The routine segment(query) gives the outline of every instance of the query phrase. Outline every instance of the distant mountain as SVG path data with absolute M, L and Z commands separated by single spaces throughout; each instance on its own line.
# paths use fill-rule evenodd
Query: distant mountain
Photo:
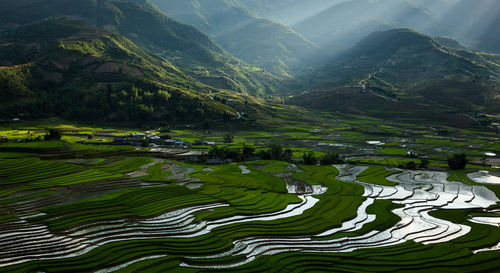
M 453 120 L 459 119 L 468 124 L 474 120 L 462 113 L 475 113 L 485 111 L 493 113 L 500 110 L 500 91 L 497 87 L 499 73 L 500 55 L 484 54 L 461 49 L 451 49 L 440 44 L 432 38 L 409 29 L 395 29 L 371 34 L 336 60 L 315 72 L 309 82 L 310 90 L 294 96 L 289 102 L 298 105 L 326 110 L 372 115 L 385 118 L 408 117 L 437 121 L 438 117 Z M 438 113 L 449 113 L 439 117 Z
M 151 0 L 155 5 L 169 16 L 180 22 L 193 26 L 203 32 L 212 36 L 216 36 L 225 31 L 230 30 L 254 20 L 257 16 L 242 5 L 236 0 Z
M 439 17 L 440 16 L 441 16 L 449 10 L 461 0 L 409 0 L 412 2 L 416 4 L 429 10 Z
M 10 30 L 0 35 L 0 112 L 4 117 L 23 113 L 36 117 L 56 116 L 74 120 L 110 121 L 195 120 L 229 118 L 236 115 L 235 110 L 211 99 L 211 92 L 218 93 L 215 89 L 203 85 L 186 76 L 170 63 L 164 59 L 148 54 L 122 35 L 92 26 L 82 21 L 63 19 L 51 19 Z
M 256 19 L 247 24 L 227 32 L 220 36 L 216 37 L 218 43 L 237 57 L 254 65 L 262 67 L 271 72 L 277 75 L 287 75 L 290 73 L 293 75 L 302 74 L 308 71 L 309 67 L 316 64 L 324 58 L 324 53 L 315 45 L 305 39 L 300 35 L 286 26 L 267 19 Z
M 494 0 L 478 0 L 472 1 L 464 0 L 460 0 L 443 14 L 441 18 L 442 23 L 451 27 L 448 36 L 464 41 L 468 45 L 475 49 L 487 51 L 496 53 L 500 53 L 500 1 Z
M 476 61 L 483 57 L 472 52 L 459 53 L 443 46 L 430 37 L 409 29 L 396 29 L 387 31 L 374 32 L 333 62 L 318 70 L 313 81 L 317 85 L 338 85 L 354 83 L 361 81 L 371 82 L 375 85 L 382 83 L 392 90 L 404 89 L 419 83 L 446 78 L 465 78 L 484 77 L 498 74 L 498 68 L 493 65 L 488 67 L 488 60 Z
M 295 1 L 253 1 L 231 0 L 192 0 L 188 1 L 172 0 L 153 0 L 154 3 L 171 17 L 202 30 L 208 34 L 224 48 L 232 54 L 250 64 L 259 66 L 276 75 L 292 79 L 294 75 L 302 72 L 315 65 L 318 59 L 324 59 L 324 53 L 315 45 L 285 25 L 271 20 L 260 18 L 260 15 L 279 6 Z M 333 2 L 330 0 L 323 0 L 319 2 Z
M 117 31 L 139 45 L 153 52 L 163 56 L 182 69 L 188 74 L 205 83 L 221 88 L 256 94 L 270 94 L 281 88 L 285 88 L 282 80 L 260 69 L 252 67 L 233 57 L 225 51 L 204 34 L 192 27 L 181 24 L 169 18 L 147 0 L 21 0 L 17 1 L 3 0 L 0 3 L 3 8 L 0 11 L 0 22 L 4 27 L 15 26 L 30 23 L 52 17 L 65 16 L 84 19 L 91 24 L 95 24 L 109 30 Z
M 293 25 L 310 17 L 322 11 L 346 0 L 286 0 L 239 0 L 239 3 L 252 12 L 263 18 L 275 20 L 289 26 Z
M 380 0 L 376 1 L 368 0 L 351 0 L 334 6 L 293 26 L 294 29 L 308 39 L 329 52 L 338 52 L 349 48 L 374 31 L 379 31 L 402 27 L 415 29 L 426 33 L 436 35 L 445 33 L 445 31 L 438 22 L 438 18 L 430 11 L 406 0 Z

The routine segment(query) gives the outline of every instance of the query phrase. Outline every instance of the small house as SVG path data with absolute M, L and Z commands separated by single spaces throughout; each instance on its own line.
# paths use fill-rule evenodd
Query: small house
M 184 141 L 180 140 L 176 140 L 174 144 L 177 146 L 183 146 L 184 145 Z
M 407 157 L 410 158 L 417 158 L 420 156 L 412 151 L 408 151 L 407 153 Z

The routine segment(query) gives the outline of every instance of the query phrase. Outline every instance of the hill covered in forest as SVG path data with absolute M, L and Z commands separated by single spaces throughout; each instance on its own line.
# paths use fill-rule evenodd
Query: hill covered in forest
M 216 89 L 204 85 L 185 75 L 169 62 L 163 58 L 151 55 L 120 34 L 89 25 L 82 21 L 63 19 L 54 19 L 28 25 L 5 33 L 1 36 L 0 53 L 0 85 L 2 101 L 2 111 L 4 115 L 25 113 L 35 117 L 56 115 L 64 118 L 73 119 L 112 121 L 141 120 L 183 120 L 230 117 L 237 114 L 233 109 L 213 100 L 209 96 L 210 92 L 218 93 Z

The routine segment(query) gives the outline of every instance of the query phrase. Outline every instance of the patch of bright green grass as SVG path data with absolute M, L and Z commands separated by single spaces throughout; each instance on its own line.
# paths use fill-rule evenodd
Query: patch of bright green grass
M 405 155 L 407 154 L 406 150 L 400 148 L 386 147 L 380 147 L 379 150 L 381 153 L 389 155 Z
M 370 166 L 370 167 L 358 175 L 357 179 L 362 182 L 368 183 L 385 186 L 394 186 L 398 184 L 399 183 L 392 182 L 386 179 L 389 176 L 400 172 L 396 171 L 390 171 L 385 168 L 386 167 L 378 166 Z
M 172 181 L 171 179 L 167 179 L 167 177 L 171 176 L 173 174 L 169 171 L 165 171 L 161 169 L 163 168 L 164 162 L 160 162 L 155 164 L 148 168 L 147 172 L 149 176 L 139 177 L 143 180 L 148 181 L 158 181 L 165 182 Z
M 449 170 L 448 172 L 449 176 L 447 180 L 449 181 L 453 181 L 460 182 L 464 184 L 471 185 L 477 185 L 477 183 L 476 183 L 469 178 L 467 177 L 466 172 L 465 170 Z
M 297 179 L 302 180 L 312 185 L 325 184 L 330 181 L 334 181 L 336 177 L 339 173 L 338 169 L 332 166 L 319 166 L 299 165 L 300 169 L 304 170 L 304 172 L 298 172 L 293 174 L 293 177 Z

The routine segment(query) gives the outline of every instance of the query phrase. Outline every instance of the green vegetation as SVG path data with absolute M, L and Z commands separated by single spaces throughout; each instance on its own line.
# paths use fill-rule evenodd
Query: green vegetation
M 148 168 L 147 171 L 148 175 L 140 178 L 143 180 L 148 181 L 158 181 L 167 182 L 172 181 L 171 179 L 167 179 L 167 177 L 171 176 L 173 174 L 169 171 L 165 171 L 161 168 L 164 166 L 165 162 L 161 162 L 153 165 Z
M 31 69 L 25 71 L 31 93 L 22 90 L 25 86 L 20 86 L 16 89 L 8 88 L 16 95 L 2 94 L 10 103 L 0 109 L 2 114 L 9 116 L 15 115 L 16 107 L 22 106 L 33 116 L 45 116 L 63 113 L 60 117 L 78 120 L 82 118 L 88 119 L 113 121 L 120 120 L 151 120 L 161 115 L 162 119 L 171 120 L 175 117 L 196 118 L 200 119 L 225 116 L 229 117 L 235 115 L 234 110 L 227 106 L 212 100 L 206 94 L 194 92 L 207 87 L 191 80 L 166 60 L 149 54 L 121 35 L 91 26 L 79 21 L 56 19 L 34 24 L 5 35 L 3 40 L 12 44 L 3 54 L 0 59 L 15 58 L 14 63 L 22 63 L 34 57 L 28 54 L 25 49 L 31 42 L 36 41 L 43 55 L 33 62 Z M 63 37 L 52 37 L 49 33 L 63 33 Z M 42 73 L 32 72 L 41 69 L 46 72 Z M 166 112 L 165 105 L 171 105 Z
M 135 225 L 142 225 L 150 219 L 178 210 L 202 205 L 215 207 L 192 212 L 193 223 L 220 223 L 232 218 L 256 217 L 277 213 L 304 202 L 297 194 L 288 193 L 286 185 L 291 182 L 323 188 L 327 192 L 312 196 L 318 202 L 300 214 L 273 220 L 237 221 L 214 227 L 210 232 L 192 237 L 172 237 L 168 234 L 156 239 L 133 237 L 105 243 L 87 253 L 71 258 L 29 261 L 3 268 L 11 272 L 25 272 L 41 266 L 47 271 L 84 270 L 94 271 L 134 262 L 121 269 L 126 272 L 135 270 L 199 272 L 201 270 L 181 267 L 182 263 L 194 264 L 231 263 L 242 259 L 242 255 L 231 255 L 218 258 L 202 259 L 195 258 L 229 251 L 237 240 L 248 238 L 297 238 L 314 235 L 339 227 L 357 216 L 359 206 L 367 200 L 363 195 L 363 187 L 354 183 L 337 181 L 339 170 L 332 164 L 341 164 L 353 149 L 348 146 L 371 147 L 366 141 L 374 138 L 366 132 L 376 120 L 367 119 L 350 120 L 346 119 L 332 130 L 314 133 L 326 138 L 334 131 L 343 135 L 324 143 L 331 144 L 346 143 L 346 146 L 326 146 L 304 147 L 299 140 L 290 143 L 290 148 L 270 140 L 269 133 L 263 131 L 258 133 L 235 132 L 233 143 L 223 143 L 227 131 L 205 133 L 192 130 L 172 130 L 169 135 L 192 141 L 206 139 L 228 147 L 214 147 L 207 151 L 211 156 L 230 155 L 233 150 L 244 160 L 263 155 L 275 158 L 222 165 L 189 164 L 165 159 L 152 158 L 131 146 L 125 147 L 110 145 L 113 136 L 138 131 L 88 127 L 77 125 L 31 127 L 21 126 L 24 130 L 12 128 L 1 133 L 14 140 L 18 137 L 27 137 L 28 130 L 36 135 L 44 135 L 47 127 L 60 129 L 62 140 L 19 143 L 13 142 L 1 143 L 0 150 L 9 148 L 8 155 L 16 157 L 20 150 L 31 150 L 37 156 L 71 155 L 67 160 L 28 158 L 0 159 L 0 174 L 2 185 L 0 205 L 10 210 L 0 212 L 0 225 L 21 219 L 28 213 L 18 204 L 32 203 L 37 205 L 30 221 L 39 225 L 46 225 L 50 231 L 65 234 L 69 232 L 103 232 L 98 237 L 105 241 L 114 226 L 131 228 L 133 234 Z M 389 263 L 389 269 L 406 269 L 409 261 L 404 258 L 412 253 L 436 262 L 424 268 L 432 271 L 439 264 L 447 264 L 450 259 L 461 258 L 462 264 L 474 269 L 491 267 L 489 260 L 499 258 L 493 253 L 471 255 L 468 247 L 483 247 L 494 242 L 496 236 L 488 235 L 480 238 L 471 234 L 450 242 L 426 246 L 412 242 L 401 243 L 389 248 L 373 248 L 344 253 L 324 253 L 292 252 L 260 256 L 253 262 L 239 266 L 238 270 L 269 270 L 277 257 L 285 258 L 281 262 L 285 267 L 314 268 L 319 264 L 339 268 L 349 262 L 351 267 L 360 270 L 369 266 L 379 270 L 378 260 L 358 258 L 369 257 L 376 252 L 385 262 L 390 257 L 398 257 Z M 400 207 L 389 200 L 376 200 L 365 211 L 377 217 L 354 231 L 344 231 L 323 237 L 313 237 L 313 241 L 323 242 L 330 240 L 362 236 L 374 230 L 386 230 L 397 224 L 401 219 L 390 211 Z M 424 163 L 425 159 L 403 158 L 393 154 L 393 158 L 364 158 L 348 159 L 374 163 L 357 177 L 359 181 L 374 185 L 393 187 L 398 184 L 388 181 L 386 177 L 401 172 L 387 169 L 387 163 L 395 166 L 407 162 Z M 325 165 L 296 164 L 280 160 L 293 151 L 311 156 Z M 66 138 L 69 133 L 84 136 L 91 132 L 103 139 L 102 144 L 88 145 L 74 143 L 82 138 Z M 469 163 L 468 170 L 451 171 L 449 180 L 475 185 L 465 174 L 479 166 Z M 457 214 L 452 221 L 472 226 L 474 231 L 492 234 L 494 228 L 469 223 Z M 441 154 L 435 152 L 429 162 L 429 168 L 447 165 Z M 280 133 L 308 132 L 317 129 L 294 126 L 280 129 Z M 88 151 L 85 157 L 74 159 L 75 153 Z M 359 140 L 345 141 L 353 134 L 359 135 Z M 443 145 L 429 141 L 418 145 Z M 436 215 L 447 220 L 452 215 L 446 210 L 447 216 Z M 418 139 L 433 139 L 416 133 Z M 99 231 L 101 225 L 106 225 L 109 230 Z M 469 215 L 477 215 L 477 211 L 469 210 Z M 422 128 L 407 127 L 414 132 Z M 57 201 L 65 195 L 67 202 Z M 152 233 L 151 227 L 140 227 Z M 110 136 L 99 136 L 104 132 L 109 132 Z M 488 186 L 493 192 L 498 192 L 497 188 Z M 371 148 L 382 156 L 380 149 Z M 442 257 L 435 253 L 449 253 Z M 116 230 L 117 235 L 125 231 Z M 469 239 L 477 242 L 467 243 Z
M 366 170 L 359 175 L 357 179 L 362 182 L 380 185 L 387 186 L 394 186 L 398 184 L 398 183 L 393 182 L 386 179 L 388 176 L 399 173 L 398 171 L 392 171 L 388 170 L 384 167 L 380 166 L 371 166 Z
M 461 154 L 456 154 L 449 158 L 448 159 L 448 164 L 451 170 L 460 170 L 465 169 L 466 166 L 468 162 L 465 152 Z
M 315 152 L 305 152 L 302 157 L 304 164 L 309 165 L 316 165 L 318 161 L 315 156 L 314 153 Z
M 167 186 L 169 187 L 129 190 L 124 190 L 105 195 L 92 199 L 67 205 L 58 206 L 47 208 L 44 212 L 48 215 L 37 219 L 39 220 L 46 219 L 46 223 L 53 229 L 62 229 L 71 227 L 85 222 L 108 219 L 117 219 L 129 216 L 143 217 L 157 215 L 165 211 L 190 205 L 216 202 L 218 199 L 197 193 L 178 186 Z

